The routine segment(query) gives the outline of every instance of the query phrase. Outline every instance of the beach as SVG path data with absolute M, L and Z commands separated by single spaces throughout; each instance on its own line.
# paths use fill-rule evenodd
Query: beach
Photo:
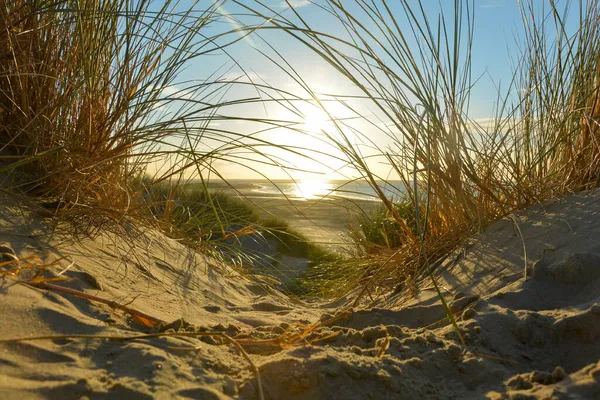
M 457 0 L 453 2 L 356 0 L 216 1 L 13 1 L 0 8 L 0 399 L 47 400 L 178 399 L 239 400 L 373 400 L 377 399 L 600 400 L 600 1 L 551 1 Z
M 0 398 L 182 398 L 243 399 L 386 398 L 591 399 L 600 397 L 600 312 L 600 248 L 595 238 L 600 226 L 600 203 L 598 193 L 586 192 L 529 208 L 516 215 L 522 237 L 514 233 L 512 219 L 502 219 L 446 259 L 439 268 L 439 286 L 456 319 L 464 345 L 451 324 L 429 280 L 420 281 L 418 294 L 399 293 L 373 302 L 366 296 L 356 304 L 355 293 L 337 301 L 299 302 L 195 252 L 157 232 L 139 229 L 133 224 L 126 229 L 86 239 L 54 234 L 50 223 L 28 206 L 6 197 L 0 219 L 3 256 L 0 325 Z M 523 241 L 528 255 L 525 262 Z
M 259 199 L 250 197 L 260 215 L 265 218 L 276 216 L 289 224 L 291 228 L 296 229 L 312 242 L 334 251 L 340 251 L 350 243 L 348 233 L 350 224 L 357 226 L 356 216 L 360 213 L 373 211 L 379 207 L 378 203 L 369 201 L 338 199 L 326 200 L 287 200 L 273 197 Z
M 349 245 L 349 229 L 351 224 L 358 228 L 357 216 L 361 214 L 368 215 L 380 208 L 380 204 L 368 190 L 369 186 L 364 184 L 359 187 L 355 185 L 354 190 L 361 190 L 362 195 L 336 195 L 332 188 L 343 183 L 320 183 L 320 191 L 311 193 L 308 199 L 303 196 L 302 192 L 297 190 L 297 185 L 290 181 L 276 182 L 278 187 L 267 182 L 250 180 L 238 181 L 231 182 L 235 190 L 228 185 L 220 184 L 212 184 L 211 190 L 224 192 L 230 196 L 235 196 L 253 207 L 262 218 L 268 219 L 272 217 L 278 218 L 289 224 L 290 227 L 305 235 L 307 239 L 332 251 L 341 252 Z

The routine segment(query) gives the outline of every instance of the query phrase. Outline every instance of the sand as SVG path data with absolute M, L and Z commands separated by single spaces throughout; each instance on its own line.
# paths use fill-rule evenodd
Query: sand
M 326 251 L 346 257 L 353 254 L 354 244 L 349 234 L 350 225 L 359 230 L 357 214 L 362 213 L 369 214 L 378 208 L 378 202 L 343 198 L 303 199 L 294 198 L 284 199 L 274 195 L 258 194 L 246 189 L 243 199 L 250 202 L 258 214 L 266 220 L 274 216 L 286 222 L 293 231 L 301 234 L 310 241 Z M 312 261 L 306 257 L 287 255 L 280 242 L 274 239 L 267 239 L 261 234 L 242 237 L 231 243 L 240 244 L 255 256 L 252 271 L 257 274 L 267 274 L 280 282 L 279 288 L 283 290 L 293 289 L 295 279 L 304 275 L 310 270 Z
M 331 251 L 346 253 L 345 249 L 351 243 L 348 234 L 349 224 L 357 224 L 357 215 L 361 213 L 369 214 L 379 207 L 380 202 L 376 201 L 335 196 L 307 199 L 291 196 L 287 199 L 279 195 L 256 192 L 252 181 L 244 182 L 237 181 L 236 191 L 218 185 L 214 189 L 224 192 L 231 196 L 237 197 L 251 204 L 261 217 L 266 218 L 274 216 L 287 222 L 290 227 L 305 235 L 308 239 Z
M 21 284 L 7 276 L 0 284 L 0 398 L 51 398 L 206 399 L 259 399 L 259 385 L 254 371 L 240 350 L 221 336 L 183 337 L 147 337 L 128 341 L 67 337 L 74 334 L 128 336 L 151 332 L 222 332 L 240 342 L 260 374 L 265 399 L 412 399 L 416 398 L 497 399 L 600 399 L 600 193 L 585 192 L 533 207 L 515 216 L 523 237 L 518 234 L 511 219 L 501 220 L 457 250 L 438 270 L 440 283 L 453 310 L 467 347 L 464 351 L 428 280 L 423 282 L 416 298 L 400 293 L 384 301 L 366 304 L 344 313 L 344 301 L 300 304 L 188 249 L 158 233 L 128 224 L 121 231 L 79 240 L 69 235 L 52 233 L 52 223 L 8 196 L 0 213 L 0 252 L 6 260 L 38 256 L 47 263 L 58 261 L 43 274 L 48 277 L 72 279 L 50 282 L 117 302 L 171 324 L 148 328 L 121 310 L 64 293 Z M 294 328 L 324 320 L 325 326 L 313 327 L 311 336 L 283 348 L 255 341 L 289 335 Z M 5 340 L 45 335 L 64 335 L 60 338 L 13 342 Z M 19 279 L 31 278 L 32 270 L 23 270 Z M 528 257 L 525 265 L 523 241 Z
M 360 208 L 366 212 L 375 208 L 378 203 L 370 201 L 350 200 L 340 198 L 334 199 L 288 200 L 272 197 L 259 199 L 250 198 L 263 208 L 256 208 L 260 215 L 266 218 L 270 213 L 287 222 L 290 226 L 303 234 L 310 240 L 334 251 L 343 251 L 343 248 L 349 244 L 348 228 L 351 223 L 356 224 L 356 216 Z

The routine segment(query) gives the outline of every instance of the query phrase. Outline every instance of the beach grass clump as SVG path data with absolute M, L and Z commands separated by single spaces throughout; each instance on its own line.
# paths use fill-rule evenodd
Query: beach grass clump
M 41 2 L 13 1 L 4 4 L 1 10 L 1 45 L 5 54 L 0 59 L 0 130 L 5 170 L 17 170 L 22 173 L 24 189 L 44 197 L 57 198 L 68 204 L 94 202 L 110 199 L 117 204 L 127 196 L 124 185 L 136 170 L 128 165 L 127 159 L 142 137 L 136 127 L 149 111 L 137 110 L 133 106 L 144 97 L 145 77 L 153 73 L 153 67 L 160 57 L 157 46 L 137 54 L 122 50 L 127 38 L 135 38 L 132 31 L 119 35 L 119 30 L 131 28 L 119 26 L 120 2 L 98 2 L 92 1 L 70 2 Z M 131 58 L 122 68 L 113 64 L 122 57 Z
M 403 234 L 402 227 L 393 216 L 385 205 L 379 204 L 376 208 L 367 212 L 358 213 L 355 217 L 353 222 L 349 224 L 350 232 L 350 236 L 356 248 L 363 254 L 371 254 L 376 253 L 384 249 L 395 249 L 401 247 L 406 240 L 406 235 Z M 392 201 L 392 204 L 397 213 L 403 218 L 413 234 L 417 236 L 417 225 L 415 219 L 414 205 L 410 200 Z
M 514 76 L 507 89 L 499 90 L 496 104 L 490 105 L 491 118 L 485 123 L 470 118 L 469 111 L 474 80 L 472 72 L 472 51 L 476 26 L 475 1 L 457 0 L 433 13 L 422 1 L 326 0 L 320 8 L 335 20 L 328 27 L 312 25 L 299 9 L 291 8 L 290 15 L 269 16 L 269 28 L 281 30 L 307 47 L 345 78 L 362 95 L 338 96 L 342 105 L 359 98 L 363 106 L 350 109 L 370 125 L 372 131 L 386 138 L 384 147 L 378 146 L 370 134 L 348 129 L 344 121 L 334 120 L 335 129 L 324 133 L 345 156 L 348 162 L 373 189 L 387 211 L 385 230 L 379 221 L 367 226 L 362 235 L 378 244 L 385 243 L 386 250 L 365 255 L 362 259 L 323 268 L 316 276 L 331 283 L 327 285 L 329 295 L 342 295 L 359 287 L 361 294 L 390 292 L 405 282 L 414 282 L 424 277 L 452 250 L 472 233 L 480 231 L 495 221 L 529 205 L 572 192 L 596 187 L 600 174 L 600 91 L 600 5 L 598 1 L 538 3 L 530 0 L 521 4 L 524 36 L 519 39 Z M 382 184 L 387 179 L 377 175 L 370 160 L 378 156 L 402 181 L 414 215 L 411 222 L 386 195 Z M 310 92 L 314 102 L 327 109 L 317 93 Z M 253 15 L 264 17 L 268 14 L 256 6 Z M 360 137 L 370 150 L 369 158 L 365 157 Z M 373 115 L 361 114 L 364 109 L 374 110 Z M 387 230 L 388 226 L 397 232 L 392 235 Z M 307 85 L 297 76 L 297 84 Z M 574 30 L 567 20 L 576 22 Z
M 159 184 L 147 186 L 146 193 L 149 204 L 155 204 L 152 208 L 152 214 L 163 228 L 164 231 L 169 231 L 170 235 L 194 243 L 208 242 L 216 235 L 223 237 L 234 230 L 239 230 L 257 224 L 259 217 L 249 204 L 219 191 L 213 192 L 204 189 L 202 185 L 188 184 L 174 185 Z
M 544 19 L 536 18 L 540 14 L 534 2 L 524 4 L 525 45 L 520 55 L 521 61 L 516 76 L 516 88 L 520 93 L 508 128 L 518 137 L 510 140 L 514 154 L 509 165 L 524 197 L 529 202 L 596 187 L 600 177 L 600 44 L 600 1 L 586 1 L 579 4 L 568 2 L 560 7 L 553 2 L 543 11 Z M 574 31 L 567 23 L 567 15 L 576 20 L 578 27 Z
M 216 134 L 207 127 L 224 101 L 213 100 L 232 83 L 221 79 L 177 81 L 179 74 L 193 59 L 223 51 L 224 47 L 239 38 L 236 33 L 230 41 L 228 32 L 217 31 L 211 35 L 202 34 L 219 18 L 220 1 L 200 8 L 195 1 L 183 8 L 179 2 L 168 0 L 159 4 L 151 1 L 83 0 L 32 1 L 17 0 L 2 3 L 0 11 L 0 154 L 4 185 L 53 205 L 56 215 L 105 213 L 115 220 L 137 214 L 144 215 L 144 200 L 140 184 L 145 173 L 156 174 L 164 181 L 191 168 L 197 174 L 208 174 L 210 161 L 224 154 L 217 149 L 201 147 L 214 138 L 232 143 L 240 136 L 223 129 Z M 166 162 L 172 169 L 161 168 Z M 230 105 L 237 101 L 228 99 Z

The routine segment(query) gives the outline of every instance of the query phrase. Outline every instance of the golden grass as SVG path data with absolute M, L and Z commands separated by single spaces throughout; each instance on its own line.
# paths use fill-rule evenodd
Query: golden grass
M 211 36 L 203 34 L 219 17 L 220 0 L 201 8 L 194 1 L 184 10 L 177 1 L 168 0 L 159 4 L 144 0 L 134 2 L 113 0 L 37 1 L 16 0 L 2 3 L 0 9 L 0 148 L 0 172 L 11 177 L 10 188 L 35 196 L 52 210 L 64 214 L 69 211 L 79 215 L 106 214 L 108 220 L 118 221 L 124 216 L 149 217 L 147 210 L 153 200 L 144 197 L 145 176 L 158 170 L 155 182 L 166 181 L 181 182 L 182 175 L 204 179 L 215 171 L 211 164 L 221 158 L 231 157 L 230 152 L 243 145 L 246 152 L 253 152 L 252 143 L 239 141 L 248 135 L 226 130 L 212 130 L 207 126 L 216 116 L 216 110 L 254 100 L 245 98 L 223 100 L 222 95 L 234 83 L 217 74 L 206 80 L 177 82 L 178 75 L 193 59 L 219 52 L 240 38 L 235 31 L 218 31 Z M 211 141 L 218 143 L 215 148 L 200 150 L 202 144 Z M 102 224 L 104 218 L 90 218 L 92 225 Z
M 383 178 L 374 173 L 359 147 L 346 134 L 345 121 L 335 120 L 335 132 L 322 132 L 379 196 L 394 230 L 383 235 L 387 246 L 372 246 L 358 260 L 327 262 L 312 272 L 317 294 L 335 297 L 356 289 L 375 298 L 401 285 L 413 291 L 416 282 L 435 269 L 444 257 L 469 235 L 520 208 L 567 193 L 595 187 L 600 177 L 600 26 L 597 1 L 581 2 L 579 30 L 568 33 L 562 13 L 553 2 L 542 19 L 531 1 L 522 4 L 525 33 L 514 77 L 506 92 L 499 92 L 491 126 L 483 126 L 469 118 L 472 42 L 474 34 L 474 1 L 460 0 L 435 22 L 419 3 L 400 1 L 398 11 L 384 0 L 327 0 L 323 5 L 337 20 L 339 27 L 349 33 L 348 39 L 336 38 L 311 26 L 294 7 L 290 9 L 291 18 L 234 1 L 263 21 L 259 29 L 279 29 L 316 53 L 362 93 L 361 97 L 392 125 L 391 129 L 377 127 L 376 121 L 370 121 L 375 132 L 392 140 L 393 146 L 376 150 L 404 182 L 407 208 L 400 210 L 382 189 Z M 40 197 L 55 213 L 66 215 L 77 228 L 87 232 L 105 224 L 121 224 L 124 217 L 133 215 L 174 235 L 186 235 L 186 231 L 174 232 L 173 220 L 179 210 L 174 191 L 165 198 L 150 198 L 146 182 L 172 181 L 180 185 L 186 170 L 193 169 L 205 192 L 214 160 L 232 161 L 227 152 L 239 147 L 260 153 L 234 132 L 212 131 L 207 127 L 221 104 L 210 105 L 203 114 L 183 110 L 164 120 L 158 111 L 164 105 L 190 97 L 207 102 L 206 84 L 192 86 L 172 97 L 163 94 L 184 66 L 186 57 L 197 57 L 211 52 L 203 48 L 215 38 L 197 41 L 198 35 L 216 20 L 220 3 L 203 10 L 176 11 L 176 2 L 168 1 L 156 12 L 150 13 L 150 1 L 123 4 L 116 0 L 97 2 L 92 0 L 31 2 L 16 0 L 1 6 L 0 12 L 0 92 L 0 157 L 4 162 L 0 170 L 12 176 L 12 187 Z M 226 232 L 213 197 L 206 197 L 214 212 L 198 223 L 211 225 L 206 236 L 231 238 L 256 232 L 249 224 Z M 148 165 L 160 159 L 171 158 L 174 164 L 153 181 L 141 179 Z M 197 145 L 210 138 L 223 144 L 215 151 L 200 152 Z M 281 71 L 308 89 L 302 78 L 291 74 L 285 61 L 280 62 Z M 181 145 L 168 147 L 166 138 L 181 138 Z M 300 101 L 287 93 L 289 98 L 271 98 L 267 101 Z M 234 33 L 236 41 L 240 32 L 253 32 L 259 27 L 248 27 Z M 318 95 L 308 90 L 314 104 L 323 104 Z M 158 220 L 151 210 L 158 205 L 163 212 Z M 277 90 L 262 84 L 264 90 Z M 414 30 L 400 29 L 407 24 Z
M 98 1 L 85 1 L 74 4 L 82 10 L 69 12 L 70 4 L 57 2 L 54 9 L 48 9 L 49 3 L 17 0 L 5 4 L 0 11 L 0 45 L 6 52 L 0 60 L 0 129 L 2 148 L 9 159 L 17 160 L 12 166 L 20 163 L 27 178 L 27 188 L 45 197 L 57 198 L 66 205 L 81 203 L 107 204 L 108 198 L 117 204 L 126 202 L 127 194 L 123 184 L 136 171 L 126 168 L 126 161 L 138 139 L 131 128 L 137 118 L 124 121 L 129 115 L 129 98 L 138 90 L 141 75 L 127 81 L 123 75 L 118 83 L 111 77 L 117 42 L 109 38 L 117 35 L 117 19 L 104 17 Z M 144 64 L 149 68 L 156 60 L 149 58 Z M 115 7 L 114 1 L 108 8 Z
M 521 3 L 525 36 L 518 44 L 519 52 L 513 79 L 505 91 L 499 91 L 497 104 L 491 106 L 491 123 L 485 126 L 468 117 L 473 81 L 471 67 L 476 1 L 458 0 L 445 12 L 434 16 L 422 2 L 374 0 L 327 0 L 321 6 L 336 19 L 336 32 L 348 32 L 347 36 L 340 36 L 302 15 L 302 10 L 292 9 L 290 15 L 271 16 L 273 9 L 245 6 L 252 15 L 270 20 L 269 29 L 280 30 L 315 53 L 363 94 L 359 98 L 377 112 L 378 121 L 348 106 L 351 111 L 371 124 L 372 132 L 363 134 L 362 139 L 372 147 L 377 145 L 370 137 L 374 132 L 391 140 L 391 146 L 377 148 L 377 153 L 403 181 L 415 226 L 411 226 L 381 189 L 387 180 L 372 170 L 356 140 L 349 138 L 345 122 L 337 119 L 335 132 L 323 132 L 379 196 L 396 228 L 402 244 L 393 248 L 376 246 L 359 260 L 325 266 L 314 272 L 316 293 L 339 297 L 358 288 L 361 294 L 384 295 L 402 285 L 406 288 L 431 273 L 451 251 L 471 234 L 480 231 L 499 219 L 527 206 L 568 193 L 595 188 L 600 177 L 600 33 L 599 2 L 594 0 L 565 6 L 571 8 L 570 18 L 580 18 L 577 31 L 568 31 L 563 11 L 553 2 L 545 9 L 535 7 L 533 0 Z M 310 92 L 314 102 L 326 106 L 316 93 Z M 391 128 L 381 128 L 379 121 L 385 121 Z M 301 77 L 294 77 L 304 87 L 308 87 Z M 286 65 L 283 59 L 279 67 L 285 72 Z M 342 93 L 336 97 L 346 101 Z

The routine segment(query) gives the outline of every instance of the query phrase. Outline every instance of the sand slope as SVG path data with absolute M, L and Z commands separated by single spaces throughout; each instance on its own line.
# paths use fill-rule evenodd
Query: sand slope
M 440 280 L 468 347 L 465 353 L 428 281 L 423 282 L 419 296 L 408 299 L 400 294 L 383 302 L 369 305 L 314 331 L 307 344 L 284 349 L 263 345 L 245 347 L 260 372 L 266 399 L 492 398 L 591 399 L 600 397 L 600 194 L 582 193 L 524 211 L 516 217 L 523 241 L 511 219 L 501 220 L 447 259 Z M 308 324 L 335 316 L 337 304 L 296 304 L 282 295 L 251 282 L 155 232 L 141 232 L 131 225 L 128 236 L 107 233 L 93 240 L 49 235 L 48 222 L 12 200 L 5 198 L 0 227 L 1 254 L 12 251 L 21 258 L 36 254 L 48 262 L 61 258 L 60 266 L 74 265 L 64 274 L 74 279 L 57 283 L 122 303 L 167 322 L 185 319 L 162 329 L 222 331 L 241 340 L 275 338 L 301 323 Z M 256 377 L 239 350 L 217 337 L 189 338 L 163 337 L 128 341 L 69 338 L 0 344 L 0 398 L 192 398 L 197 399 L 258 398 Z M 161 330 L 145 328 L 124 313 L 87 300 L 3 280 L 0 289 L 0 339 L 62 334 L 125 335 Z M 523 240 L 528 257 L 528 278 L 524 280 Z

